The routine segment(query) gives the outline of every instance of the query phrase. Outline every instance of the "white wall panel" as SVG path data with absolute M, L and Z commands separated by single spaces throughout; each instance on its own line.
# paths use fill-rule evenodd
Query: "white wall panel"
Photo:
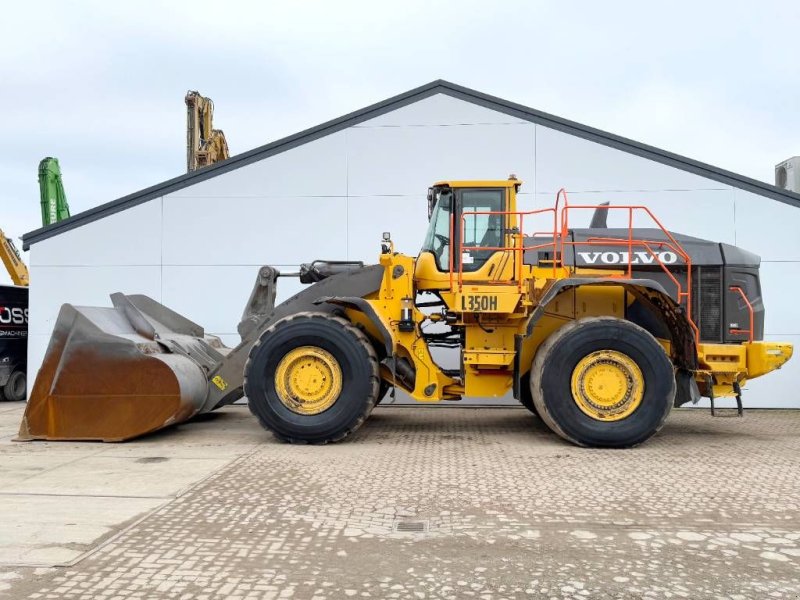
M 542 126 L 536 126 L 537 167 L 536 192 L 554 192 L 563 187 L 571 192 L 590 191 L 605 191 L 731 189 L 729 186 L 618 150 Z
M 163 304 L 203 326 L 209 334 L 238 336 L 237 327 L 255 282 L 259 267 L 253 266 L 165 266 L 163 272 Z M 304 287 L 297 278 L 278 278 L 276 303 L 281 302 L 300 291 Z M 298 265 L 282 267 L 281 270 L 288 272 L 298 270 Z
M 350 196 L 392 195 L 418 195 L 424 198 L 427 189 L 434 181 L 450 179 L 504 179 L 512 172 L 524 180 L 532 180 L 534 172 L 534 127 L 531 123 L 505 125 L 478 125 L 439 127 L 353 128 L 348 131 L 348 175 Z
M 245 198 L 211 197 L 207 198 L 184 198 L 171 196 L 164 197 L 164 221 L 163 260 L 165 265 L 277 265 L 296 264 L 318 258 L 344 258 L 346 254 L 347 201 L 346 197 L 324 198 L 319 197 Z
M 418 126 L 472 124 L 494 124 L 523 123 L 527 122 L 518 118 L 443 94 L 437 94 L 432 96 L 364 122 L 355 127 Z
M 343 196 L 347 194 L 346 171 L 345 132 L 341 131 L 327 136 L 257 162 L 225 173 L 175 192 L 172 196 L 189 197 L 253 197 L 276 196 L 284 197 L 301 196 Z
M 740 190 L 734 190 L 736 210 L 736 233 L 738 245 L 760 255 L 763 260 L 776 261 L 800 261 L 800 208 Z
M 161 301 L 161 266 L 104 266 L 102 267 L 33 267 L 32 272 L 29 302 L 30 316 L 29 333 L 34 334 L 50 334 L 62 303 L 91 306 L 111 306 L 109 295 L 115 292 L 122 292 L 127 294 L 140 293 Z
M 348 199 L 348 245 L 347 256 L 349 260 L 359 260 L 369 263 L 377 262 L 380 251 L 381 234 L 385 231 L 390 232 L 397 251 L 414 256 L 420 251 L 427 226 L 427 201 L 424 193 L 415 196 L 379 197 L 361 197 Z
M 27 351 L 27 387 L 29 395 L 33 387 L 36 375 L 43 361 L 50 339 L 50 334 L 38 334 L 34 335 L 29 333 Z
M 784 335 L 789 334 L 800 335 L 800 315 L 798 311 L 797 297 L 800 292 L 800 286 L 797 282 L 797 278 L 800 274 L 800 262 L 762 262 L 760 270 L 762 294 L 765 308 L 765 334 L 772 335 Z
M 160 239 L 162 198 L 158 198 L 79 227 L 34 244 L 30 251 L 30 265 L 35 266 L 57 266 L 61 265 L 78 266 L 117 265 L 160 265 L 161 257 Z
M 594 206 L 607 201 L 613 206 L 646 206 L 664 227 L 671 231 L 718 242 L 735 244 L 735 216 L 733 196 L 731 190 L 703 190 L 699 191 L 658 191 L 636 192 L 568 193 L 570 205 L 583 205 Z M 571 227 L 588 227 L 593 213 L 593 209 L 576 209 L 569 212 L 569 223 Z M 608 216 L 608 227 L 627 227 L 629 217 L 626 208 L 610 209 Z M 659 227 L 643 210 L 636 210 L 633 215 L 635 227 Z M 554 206 L 556 194 L 540 193 L 535 195 L 537 208 Z

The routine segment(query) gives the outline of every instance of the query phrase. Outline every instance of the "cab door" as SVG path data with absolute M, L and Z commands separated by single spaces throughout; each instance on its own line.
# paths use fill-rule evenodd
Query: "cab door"
M 456 273 L 459 279 L 474 281 L 488 281 L 496 278 L 513 263 L 513 252 L 505 248 L 511 244 L 511 237 L 507 232 L 508 215 L 501 214 L 508 209 L 508 190 L 497 187 L 472 187 L 454 188 L 443 186 L 431 189 L 429 197 L 430 221 L 427 235 L 415 266 L 415 280 L 419 290 L 442 290 L 451 288 Z
M 479 271 L 495 253 L 503 251 L 505 247 L 506 215 L 500 213 L 506 211 L 506 190 L 501 188 L 461 188 L 455 190 L 456 200 L 456 209 L 453 246 L 454 256 L 454 271 L 462 271 L 466 274 Z M 462 251 L 458 252 L 459 247 Z

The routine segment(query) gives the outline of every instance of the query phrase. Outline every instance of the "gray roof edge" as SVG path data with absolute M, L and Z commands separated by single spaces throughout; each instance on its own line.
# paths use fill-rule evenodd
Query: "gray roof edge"
M 554 129 L 686 171 L 800 208 L 800 194 L 792 192 L 764 182 L 624 137 L 572 121 L 455 84 L 442 82 L 448 95 Z
M 27 250 L 33 244 L 216 176 L 248 165 L 273 155 L 281 153 L 436 94 L 441 93 L 620 150 L 720 182 L 800 208 L 800 195 L 754 179 L 651 146 L 493 96 L 440 79 L 329 121 L 237 155 L 216 164 L 179 176 L 77 214 L 66 220 L 23 234 L 23 249 Z

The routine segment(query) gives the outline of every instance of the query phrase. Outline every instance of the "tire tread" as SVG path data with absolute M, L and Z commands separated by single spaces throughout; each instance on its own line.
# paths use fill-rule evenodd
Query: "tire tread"
M 377 353 L 369 339 L 362 331 L 345 318 L 329 313 L 303 311 L 290 315 L 276 322 L 263 331 L 251 348 L 244 366 L 244 380 L 243 387 L 244 393 L 248 398 L 248 407 L 264 429 L 271 431 L 274 436 L 284 442 L 295 444 L 302 444 L 323 445 L 329 443 L 334 443 L 342 440 L 360 428 L 369 416 L 376 403 L 380 382 Z M 254 354 L 267 338 L 290 323 L 299 319 L 322 320 L 335 323 L 354 338 L 363 353 L 362 357 L 372 368 L 370 379 L 372 386 L 372 392 L 367 398 L 357 419 L 351 426 L 335 435 L 312 441 L 297 438 L 277 431 L 254 410 L 248 394 L 248 375 Z
M 576 445 L 585 447 L 589 444 L 568 434 L 560 427 L 547 407 L 542 387 L 542 377 L 548 356 L 563 338 L 579 330 L 590 327 L 603 322 L 613 322 L 616 326 L 629 329 L 650 339 L 658 347 L 658 342 L 654 336 L 643 328 L 629 321 L 609 316 L 601 316 L 599 317 L 590 317 L 572 321 L 551 334 L 538 349 L 531 368 L 530 387 L 533 403 L 540 417 L 551 430 L 562 438 Z M 660 431 L 666 421 L 670 410 L 666 410 L 657 425 L 647 438 L 648 438 Z M 671 379 L 672 383 L 672 397 L 674 397 L 675 387 L 674 375 Z M 670 408 L 673 403 L 670 399 Z

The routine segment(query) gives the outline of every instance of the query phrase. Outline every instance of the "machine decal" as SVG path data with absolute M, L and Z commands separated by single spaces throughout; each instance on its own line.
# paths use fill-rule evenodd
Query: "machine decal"
M 494 311 L 498 310 L 498 297 L 495 295 L 465 295 L 461 297 L 462 310 L 471 312 Z
M 677 262 L 678 258 L 677 253 L 670 251 L 662 251 L 652 253 L 646 250 L 630 252 L 630 261 L 629 260 L 629 252 L 625 251 L 608 251 L 576 252 L 586 264 L 629 264 L 657 264 L 656 256 L 662 264 L 673 264 Z
M 218 375 L 212 378 L 212 382 L 221 390 L 225 390 L 228 386 L 228 383 L 220 376 Z
M 28 309 L 21 307 L 9 307 L 0 307 L 0 324 L 6 324 L 23 325 L 28 323 Z

